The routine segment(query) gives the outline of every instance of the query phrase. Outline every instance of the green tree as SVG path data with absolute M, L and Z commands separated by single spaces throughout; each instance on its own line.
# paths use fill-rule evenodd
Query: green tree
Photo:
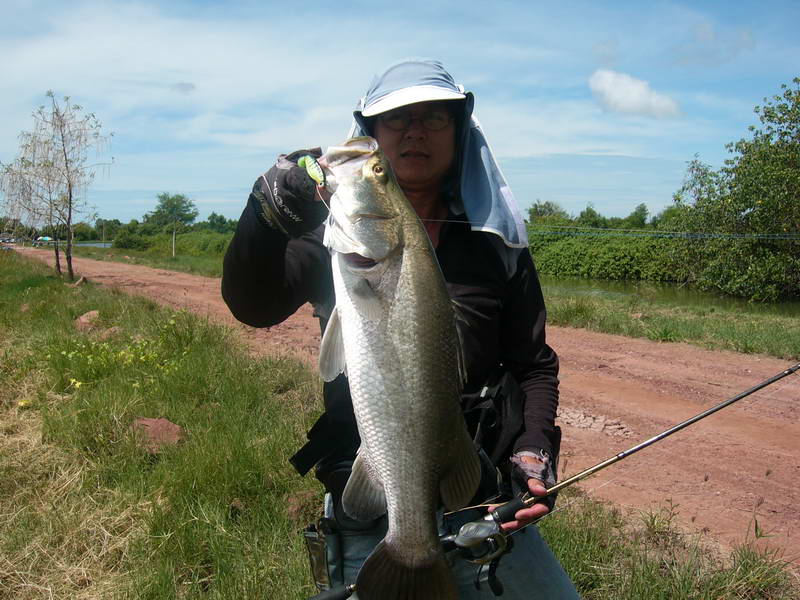
M 172 229 L 176 224 L 183 226 L 189 225 L 194 222 L 199 213 L 193 201 L 182 194 L 170 194 L 165 192 L 158 195 L 158 203 L 155 210 L 146 214 L 143 218 L 142 222 L 162 227 Z
M 684 204 L 674 204 L 667 207 L 659 213 L 652 217 L 651 224 L 655 229 L 674 232 L 675 231 L 685 231 L 685 224 L 687 220 L 686 212 L 692 208 Z
M 696 281 L 700 287 L 761 301 L 796 297 L 800 292 L 800 241 L 790 236 L 800 235 L 800 78 L 794 78 L 792 86 L 784 84 L 779 95 L 764 99 L 764 105 L 754 107 L 762 126 L 749 126 L 751 136 L 725 146 L 732 155 L 717 172 L 696 157 L 689 165 L 684 183 L 675 196 L 675 205 L 683 210 L 672 216 L 677 230 L 713 235 L 684 244 L 684 251 L 676 255 L 676 269 L 685 269 L 686 281 Z
M 84 241 L 93 240 L 97 238 L 97 232 L 92 226 L 84 222 L 74 224 L 73 229 L 73 236 L 75 240 Z
M 229 231 L 229 221 L 223 216 L 212 212 L 209 216 L 207 220 L 208 227 L 209 229 L 218 233 L 224 233 Z
M 103 239 L 113 239 L 119 230 L 124 225 L 117 219 L 97 219 L 95 223 L 95 228 L 99 236 Z
M 646 226 L 649 213 L 647 206 L 643 203 L 641 203 L 626 217 L 622 220 L 622 227 L 634 229 L 641 229 Z
M 596 211 L 590 202 L 582 212 L 578 216 L 575 220 L 576 224 L 583 227 L 598 228 L 605 228 L 608 224 L 607 219 L 601 215 Z
M 145 215 L 143 220 L 145 224 L 156 225 L 172 231 L 172 257 L 175 258 L 175 239 L 178 230 L 194 222 L 199 213 L 193 201 L 182 194 L 170 194 L 165 192 L 158 195 L 158 205 L 154 211 Z
M 528 221 L 532 224 L 538 224 L 544 222 L 551 223 L 559 221 L 570 222 L 570 216 L 558 203 L 551 201 L 544 201 L 538 200 L 528 209 Z
M 726 146 L 733 155 L 720 172 L 724 180 L 726 209 L 736 221 L 739 230 L 755 233 L 800 233 L 800 77 L 793 79 L 793 85 L 783 84 L 779 95 L 764 99 L 764 105 L 755 107 L 754 111 L 759 117 L 761 127 L 750 126 L 751 139 L 743 138 Z

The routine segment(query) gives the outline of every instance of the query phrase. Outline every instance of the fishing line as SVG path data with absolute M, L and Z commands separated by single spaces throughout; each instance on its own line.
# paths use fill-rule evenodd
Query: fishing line
M 577 482 L 614 463 L 625 458 L 638 451 L 655 443 L 684 428 L 689 426 L 706 417 L 782 379 L 793 374 L 800 376 L 800 363 L 797 364 L 735 396 L 712 407 L 631 448 L 577 474 L 550 488 L 552 490 L 560 489 Z M 525 528 L 558 511 L 559 509 L 548 513 L 539 519 L 523 526 L 509 534 L 509 536 Z M 605 486 L 621 478 L 622 475 L 586 492 L 589 494 L 593 493 Z M 643 463 L 633 471 L 635 473 L 644 468 L 649 463 Z M 771 396 L 785 388 L 772 391 Z M 571 502 L 561 508 L 566 508 L 575 502 Z M 785 381 L 783 387 L 788 387 Z M 666 454 L 666 449 L 661 452 Z
M 650 460 L 643 461 L 637 466 L 632 468 L 626 473 L 622 473 L 600 484 L 590 488 L 584 489 L 584 493 L 588 496 L 596 496 L 597 492 L 603 488 L 619 481 L 625 478 L 631 478 L 647 467 L 653 464 L 660 464 L 661 461 L 655 459 L 662 459 L 669 454 L 671 449 L 668 446 L 651 455 Z M 587 498 L 576 497 L 555 508 L 541 517 L 509 533 L 508 535 L 513 535 L 532 525 L 536 525 L 543 520 L 557 513 L 567 509 Z
M 582 498 L 575 498 L 552 510 L 538 519 L 523 526 L 511 532 L 507 535 L 513 535 L 532 525 L 536 525 L 541 521 L 561 511 L 566 509 L 582 500 Z M 660 457 L 662 458 L 669 453 L 668 446 L 661 449 L 658 453 L 653 455 L 650 460 L 644 461 L 627 474 L 630 477 L 642 471 L 645 467 L 659 462 L 652 459 Z M 597 486 L 584 490 L 587 496 L 591 496 L 596 495 L 596 492 L 606 486 L 616 482 L 626 475 L 623 473 Z M 794 383 L 791 379 L 787 379 L 784 383 L 783 387 L 778 387 L 767 396 L 760 399 L 762 401 L 768 399 L 775 399 L 778 394 L 787 390 Z M 759 398 L 752 398 L 749 404 L 744 403 L 744 407 L 751 407 Z M 800 370 L 790 372 L 791 374 L 800 377 Z
M 324 185 L 317 185 L 316 187 L 315 185 L 316 195 L 317 195 L 319 199 L 328 210 L 330 213 L 330 207 L 328 203 L 327 203 L 321 193 L 321 189 L 324 189 Z

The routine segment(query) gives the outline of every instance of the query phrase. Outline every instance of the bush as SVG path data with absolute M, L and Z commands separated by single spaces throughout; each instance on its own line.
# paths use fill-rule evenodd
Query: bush
M 113 248 L 119 248 L 141 250 L 147 250 L 151 245 L 151 239 L 132 233 L 128 230 L 123 228 L 119 230 L 113 242 Z
M 533 232 L 530 247 L 539 271 L 543 274 L 561 277 L 582 277 L 619 280 L 677 281 L 676 275 L 671 268 L 672 261 L 668 260 L 673 240 L 662 238 L 583 235 L 578 236 L 550 235 L 541 236 Z
M 617 235 L 577 230 L 554 233 L 529 228 L 529 246 L 539 273 L 556 277 L 574 277 L 616 280 L 635 280 L 692 284 L 700 289 L 759 302 L 773 302 L 800 297 L 800 243 L 753 238 L 731 238 L 727 239 Z
M 728 242 L 715 244 L 713 252 L 709 252 L 697 282 L 699 288 L 709 291 L 717 291 L 728 295 L 747 298 L 757 302 L 773 302 L 785 298 L 797 297 L 800 292 L 800 259 L 785 252 L 751 243 L 735 243 Z
M 197 231 L 176 235 L 176 254 L 184 256 L 223 256 L 233 234 L 225 234 L 206 231 Z M 162 234 L 152 238 L 148 253 L 161 256 L 172 256 L 172 234 Z

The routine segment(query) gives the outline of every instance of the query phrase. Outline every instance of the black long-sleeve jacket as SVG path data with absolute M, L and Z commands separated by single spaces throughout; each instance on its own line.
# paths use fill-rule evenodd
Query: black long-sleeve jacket
M 541 449 L 551 453 L 558 396 L 558 358 L 545 341 L 545 307 L 539 280 L 528 250 L 520 252 L 515 273 L 510 277 L 490 233 L 472 231 L 466 223 L 450 222 L 442 229 L 436 253 L 450 294 L 460 307 L 464 322 L 459 322 L 467 371 L 464 394 L 475 393 L 501 365 L 513 375 L 524 391 L 524 429 L 514 444 L 514 450 Z M 322 244 L 323 227 L 292 240 L 258 220 L 252 195 L 224 258 L 222 293 L 229 308 L 238 320 L 255 327 L 266 327 L 280 323 L 306 302 L 312 303 L 323 329 L 335 301 L 329 252 Z M 319 471 L 342 460 L 354 457 L 359 441 L 346 377 L 342 376 L 324 386 L 325 413 L 309 434 L 311 448 L 303 472 L 316 462 Z

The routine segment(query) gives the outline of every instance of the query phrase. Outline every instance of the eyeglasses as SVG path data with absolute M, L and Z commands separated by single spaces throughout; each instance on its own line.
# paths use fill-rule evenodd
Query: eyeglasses
M 453 118 L 451 114 L 445 110 L 433 110 L 422 113 L 420 116 L 412 116 L 408 111 L 390 112 L 379 116 L 380 121 L 388 128 L 395 131 L 403 131 L 409 128 L 413 121 L 419 120 L 425 130 L 432 131 L 438 131 L 447 127 Z

